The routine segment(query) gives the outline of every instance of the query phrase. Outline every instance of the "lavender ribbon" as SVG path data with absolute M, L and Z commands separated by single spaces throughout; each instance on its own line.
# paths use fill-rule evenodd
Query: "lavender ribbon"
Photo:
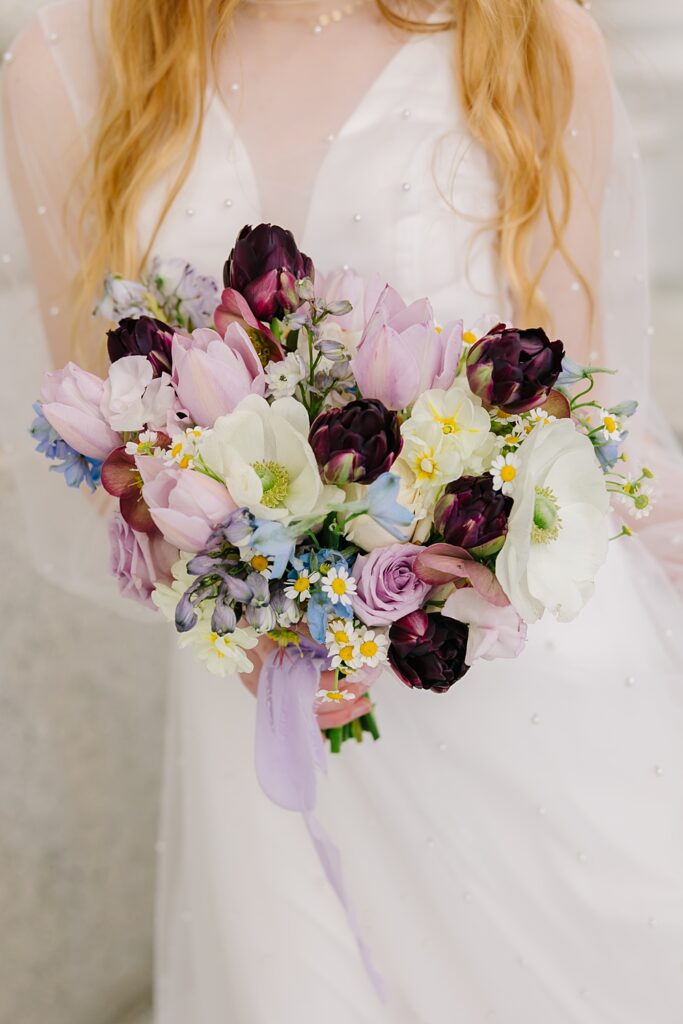
M 317 789 L 316 770 L 326 771 L 326 755 L 323 738 L 314 713 L 314 699 L 320 684 L 321 671 L 327 667 L 327 655 L 325 649 L 303 638 L 300 647 L 291 647 L 273 652 L 262 667 L 258 685 L 255 748 L 255 762 L 258 781 L 269 799 L 284 809 L 301 812 L 324 871 L 345 912 L 348 924 L 356 940 L 361 958 L 373 987 L 382 1001 L 386 998 L 384 982 L 374 964 L 369 948 L 362 935 L 355 912 L 344 883 L 340 854 L 315 814 Z

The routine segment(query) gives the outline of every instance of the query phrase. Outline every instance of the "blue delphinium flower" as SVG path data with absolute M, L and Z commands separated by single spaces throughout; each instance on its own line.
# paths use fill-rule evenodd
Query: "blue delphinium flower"
M 371 517 L 390 534 L 400 540 L 405 539 L 400 527 L 410 525 L 413 520 L 412 513 L 397 501 L 401 483 L 399 477 L 387 471 L 377 478 L 367 489 L 359 500 L 344 505 L 342 511 L 353 515 L 366 514 Z
M 249 546 L 272 560 L 271 575 L 273 579 L 279 579 L 283 576 L 294 553 L 296 542 L 296 531 L 287 528 L 277 521 L 267 521 L 255 519 L 256 528 L 251 536 Z
M 33 407 L 36 414 L 29 431 L 37 442 L 36 450 L 55 463 L 49 469 L 63 474 L 68 487 L 79 488 L 83 482 L 94 493 L 101 480 L 102 461 L 84 456 L 73 449 L 51 426 L 44 415 L 40 403 L 35 403 Z M 57 459 L 62 461 L 56 464 Z

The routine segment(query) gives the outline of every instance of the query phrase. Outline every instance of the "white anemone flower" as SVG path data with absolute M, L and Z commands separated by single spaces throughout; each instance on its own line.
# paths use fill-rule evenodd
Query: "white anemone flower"
M 518 470 L 511 493 L 514 501 L 509 520 L 507 537 L 496 562 L 496 574 L 513 606 L 526 622 L 536 622 L 547 609 L 560 621 L 572 621 L 593 594 L 595 575 L 607 556 L 609 496 L 592 445 L 586 436 L 578 432 L 570 419 L 561 419 L 533 432 L 517 451 Z
M 288 523 L 293 519 L 310 516 L 322 512 L 337 499 L 344 499 L 340 488 L 323 486 L 314 454 L 308 442 L 309 422 L 305 407 L 292 397 L 281 398 L 270 404 L 260 396 L 250 394 L 240 402 L 234 411 L 218 419 L 208 437 L 199 440 L 197 447 L 206 465 L 224 481 L 237 507 L 247 507 L 257 518 Z

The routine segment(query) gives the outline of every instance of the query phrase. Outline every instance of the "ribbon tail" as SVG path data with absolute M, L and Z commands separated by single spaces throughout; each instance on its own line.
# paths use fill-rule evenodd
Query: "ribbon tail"
M 369 979 L 381 1001 L 386 1001 L 386 989 L 382 978 L 375 966 L 368 945 L 363 937 L 352 903 L 345 887 L 339 850 L 330 839 L 314 812 L 316 803 L 316 767 L 325 770 L 325 751 L 322 737 L 313 708 L 315 695 L 320 683 L 321 663 L 318 657 L 304 656 L 299 652 L 277 651 L 265 662 L 260 675 L 257 698 L 255 761 L 257 778 L 266 795 L 278 806 L 301 813 L 325 874 L 343 909 Z
M 309 811 L 302 814 L 315 849 L 326 876 L 345 913 L 348 925 L 356 941 L 360 956 L 370 981 L 380 1000 L 386 1002 L 387 995 L 385 983 L 374 963 L 370 949 L 364 938 L 351 900 L 345 887 L 339 850 L 331 841 L 321 823 L 314 813 Z

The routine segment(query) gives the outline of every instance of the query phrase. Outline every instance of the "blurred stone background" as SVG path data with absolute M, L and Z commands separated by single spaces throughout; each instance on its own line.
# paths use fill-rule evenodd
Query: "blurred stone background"
M 142 1024 L 147 1021 L 151 978 L 155 841 L 163 723 L 164 657 L 154 650 L 160 636 L 138 624 L 118 620 L 84 600 L 70 597 L 37 577 L 24 559 L 22 532 L 0 525 L 2 647 L 0 651 L 0 924 L 3 936 L 0 964 L 0 1024 Z M 679 0 L 593 0 L 593 12 L 608 36 L 615 72 L 640 139 L 648 188 L 653 305 L 655 389 L 676 428 L 683 433 L 683 407 L 677 394 L 683 374 L 683 188 L 683 3 Z M 18 29 L 40 5 L 36 0 L 0 0 L 0 48 L 5 49 Z M 0 524 L 18 524 L 22 518 L 17 496 L 5 466 L 0 461 Z M 0 214 L 0 250 L 12 251 L 12 229 Z

